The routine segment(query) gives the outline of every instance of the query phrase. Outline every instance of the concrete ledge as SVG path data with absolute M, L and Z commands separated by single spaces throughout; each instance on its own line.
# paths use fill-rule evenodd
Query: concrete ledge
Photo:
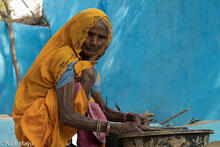
M 0 117 L 0 133 L 1 131 L 0 136 L 0 147 L 13 146 L 17 146 L 15 147 L 19 146 L 19 144 L 15 136 L 14 127 L 14 123 L 12 117 L 7 115 L 0 115 L 1 119 Z
M 12 116 L 10 115 L 0 115 L 0 119 L 12 119 Z

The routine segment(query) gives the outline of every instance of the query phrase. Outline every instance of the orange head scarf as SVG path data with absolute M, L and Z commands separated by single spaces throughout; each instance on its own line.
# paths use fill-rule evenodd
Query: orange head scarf
M 81 59 L 80 53 L 82 50 L 82 46 L 88 35 L 89 30 L 93 27 L 94 27 L 97 22 L 102 19 L 103 20 L 108 24 L 109 29 L 108 38 L 105 46 L 93 60 L 96 60 L 104 54 L 106 49 L 108 46 L 112 38 L 112 27 L 110 21 L 107 16 L 103 11 L 97 9 L 91 8 L 93 9 L 88 9 L 81 12 L 76 15 L 71 19 L 62 27 L 56 32 L 54 36 L 50 39 L 42 50 L 32 66 L 26 75 L 27 76 L 32 78 L 34 76 L 31 75 L 36 74 L 36 70 L 40 65 L 42 69 L 42 65 L 45 67 L 44 70 L 45 72 L 45 68 L 50 68 L 50 72 L 47 78 L 50 76 L 49 81 L 53 82 L 53 84 L 57 82 L 57 81 L 61 76 L 62 74 L 67 68 L 70 63 Z M 95 62 L 88 63 L 84 62 L 87 64 L 95 64 Z
M 101 51 L 99 56 L 103 55 L 105 50 L 108 46 L 112 38 L 112 27 L 109 19 L 105 13 L 103 11 L 96 9 L 92 8 L 94 9 L 88 9 L 81 12 L 76 15 L 65 24 L 48 42 L 43 49 L 44 50 L 51 50 L 59 48 L 66 46 L 70 46 L 74 51 L 77 57 L 80 58 L 79 52 L 80 53 L 82 49 L 81 50 L 82 45 L 86 39 L 88 34 L 88 31 L 101 19 L 105 20 L 107 23 L 110 29 L 107 42 L 104 49 Z

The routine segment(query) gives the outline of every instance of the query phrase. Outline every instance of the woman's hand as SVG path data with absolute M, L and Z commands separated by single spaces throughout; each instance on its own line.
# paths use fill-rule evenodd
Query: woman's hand
M 117 135 L 121 134 L 132 133 L 139 132 L 143 132 L 142 130 L 137 123 L 138 122 L 134 122 L 129 121 L 122 123 L 111 123 L 110 128 L 110 132 L 115 134 L 119 134 Z
M 128 113 L 124 116 L 126 117 L 126 121 L 129 121 L 136 122 L 139 128 L 143 129 L 141 130 L 147 130 L 145 129 L 149 128 L 150 124 L 150 121 L 153 120 L 154 114 L 150 113 L 146 113 L 141 115 L 136 113 Z

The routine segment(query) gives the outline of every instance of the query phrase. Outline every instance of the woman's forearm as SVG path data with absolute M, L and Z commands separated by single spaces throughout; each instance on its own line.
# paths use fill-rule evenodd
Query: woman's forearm
M 82 115 L 74 111 L 71 112 L 63 114 L 61 114 L 60 121 L 62 124 L 73 127 L 78 129 L 90 131 L 96 131 L 97 127 L 97 120 L 92 119 Z M 101 132 L 106 132 L 107 123 L 103 121 L 101 121 Z
M 125 113 L 124 113 L 117 111 L 114 110 L 110 108 L 107 107 L 103 109 L 106 116 L 109 121 L 120 122 L 124 122 L 126 118 L 125 117 Z

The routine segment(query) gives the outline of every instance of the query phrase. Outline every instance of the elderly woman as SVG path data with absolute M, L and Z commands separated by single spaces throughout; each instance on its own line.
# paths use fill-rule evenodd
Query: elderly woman
M 107 107 L 103 101 L 99 86 L 99 75 L 94 66 L 96 62 L 105 52 L 112 38 L 112 28 L 109 20 L 105 13 L 97 9 L 88 9 L 76 15 L 63 26 L 47 43 L 23 79 L 16 93 L 13 113 L 13 117 L 15 124 L 15 133 L 18 140 L 21 143 L 31 142 L 35 147 L 52 146 L 60 147 L 66 145 L 69 139 L 79 130 L 96 131 L 95 136 L 100 137 L 100 132 L 121 134 L 125 133 L 142 131 L 149 119 L 144 118 L 140 115 L 132 113 L 125 114 L 120 112 L 115 111 Z M 91 116 L 93 108 L 97 108 L 96 110 L 101 110 L 105 113 L 101 117 Z M 96 102 L 101 109 L 94 105 L 89 105 L 91 101 Z M 90 115 L 87 111 L 90 106 Z M 124 122 L 122 123 L 112 123 L 112 121 L 117 122 Z

